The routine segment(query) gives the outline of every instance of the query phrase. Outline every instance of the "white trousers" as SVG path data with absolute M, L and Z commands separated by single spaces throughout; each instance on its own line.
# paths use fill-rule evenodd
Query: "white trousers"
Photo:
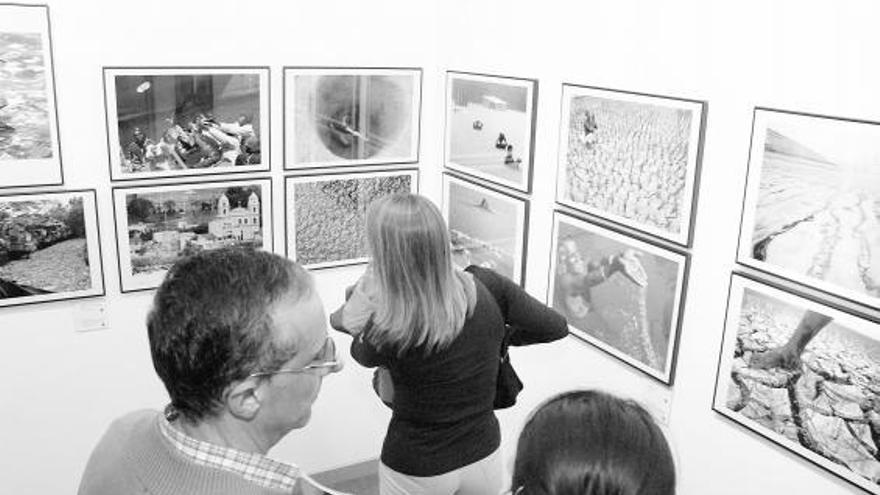
M 502 469 L 500 447 L 492 453 L 479 461 L 440 475 L 424 477 L 406 475 L 395 471 L 380 462 L 379 467 L 379 481 L 380 495 L 476 495 L 497 494 L 502 491 Z

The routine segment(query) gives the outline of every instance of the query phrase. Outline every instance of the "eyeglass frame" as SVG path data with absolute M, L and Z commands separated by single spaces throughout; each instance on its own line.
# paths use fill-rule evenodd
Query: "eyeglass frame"
M 314 362 L 300 368 L 282 368 L 272 371 L 260 371 L 249 374 L 246 378 L 255 378 L 266 377 L 278 374 L 294 374 L 305 373 L 314 370 L 338 368 L 342 362 L 338 359 L 326 360 L 319 362 Z M 322 355 L 328 345 L 332 349 L 331 354 L 337 358 L 337 351 L 334 340 L 328 335 L 322 348 Z

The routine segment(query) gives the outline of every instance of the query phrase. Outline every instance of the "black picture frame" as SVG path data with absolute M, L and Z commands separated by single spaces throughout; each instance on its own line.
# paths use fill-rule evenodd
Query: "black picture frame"
M 852 259 L 853 269 L 861 272 L 861 284 L 875 284 L 878 295 L 873 297 L 868 286 L 861 292 L 850 287 L 857 284 L 854 280 L 846 280 L 847 284 L 832 282 L 810 275 L 814 267 L 819 267 L 818 273 L 832 272 L 831 257 L 841 241 L 858 242 L 856 229 L 837 218 L 860 208 L 847 203 L 849 197 L 831 188 L 842 173 L 839 166 L 834 170 L 820 170 L 826 166 L 830 169 L 833 164 L 812 146 L 789 136 L 792 132 L 802 132 L 807 139 L 829 148 L 831 142 L 843 147 L 856 133 L 873 131 L 880 140 L 880 122 L 756 106 L 753 113 L 747 172 L 743 193 L 736 261 L 740 265 L 862 305 L 875 308 L 880 307 L 880 270 L 870 265 L 862 267 L 858 259 Z M 777 207 L 772 211 L 778 219 L 759 212 L 766 153 L 773 153 L 770 162 L 776 167 L 799 166 L 806 168 L 803 173 L 788 173 L 789 178 L 797 177 L 798 184 L 791 180 L 771 178 L 773 194 L 781 197 L 785 185 L 795 191 L 800 185 L 804 192 L 785 196 L 794 209 L 806 207 L 810 210 L 789 212 Z M 812 256 L 827 256 L 827 266 L 813 258 L 808 270 L 799 270 L 793 267 L 799 264 L 796 259 L 782 259 L 782 254 L 796 256 L 795 248 L 801 250 L 823 234 L 820 227 L 838 225 L 836 232 L 852 232 L 851 238 L 836 241 L 832 247 L 816 245 Z M 799 229 L 806 232 L 792 242 L 792 249 L 779 250 L 776 262 L 767 261 L 769 246 L 779 235 L 793 233 Z M 755 241 L 757 226 L 760 222 L 774 227 L 765 228 L 761 240 Z M 863 177 L 858 183 L 873 184 L 873 177 Z M 771 151 L 767 150 L 767 137 L 772 130 Z M 880 177 L 880 164 L 875 164 L 874 176 Z M 870 254 L 869 231 L 864 241 Z M 877 143 L 872 139 L 859 139 L 865 143 Z M 880 243 L 875 242 L 875 252 L 880 252 Z M 835 126 L 840 126 L 838 135 L 834 135 Z M 805 231 L 811 224 L 816 224 L 810 232 Z M 788 126 L 787 134 L 775 129 L 784 129 Z M 880 153 L 880 145 L 874 145 L 875 149 Z M 849 152 L 854 146 L 847 146 Z
M 422 111 L 423 69 L 419 67 L 389 67 L 323 66 L 283 66 L 282 71 L 282 101 L 283 113 L 282 124 L 283 146 L 283 168 L 285 172 L 303 172 L 313 169 L 343 168 L 373 166 L 387 167 L 396 166 L 403 168 L 419 163 L 421 150 L 421 121 Z M 408 121 L 411 135 L 409 141 L 412 150 L 404 156 L 373 157 L 349 159 L 340 157 L 331 158 L 332 152 L 326 150 L 329 158 L 298 161 L 295 144 L 297 140 L 295 123 L 297 116 L 295 97 L 290 94 L 296 88 L 294 79 L 296 75 L 327 76 L 375 76 L 407 76 L 413 80 L 414 88 L 410 96 L 411 110 Z M 363 133 L 356 131 L 350 136 L 360 136 Z M 365 139 L 359 137 L 359 141 L 369 141 L 369 136 Z M 314 140 L 319 140 L 316 130 Z M 347 129 L 355 131 L 346 124 Z
M 548 272 L 547 304 L 567 317 L 572 335 L 663 384 L 669 386 L 674 384 L 679 342 L 681 337 L 690 268 L 690 253 L 671 243 L 663 243 L 631 229 L 626 229 L 598 217 L 573 210 L 555 209 L 553 215 L 551 260 Z M 638 285 L 636 277 L 626 277 L 625 272 L 612 269 L 613 258 L 629 250 L 636 251 L 645 285 Z M 580 239 L 562 232 L 562 223 L 568 223 L 569 230 L 579 229 Z M 651 332 L 651 321 L 658 319 L 668 328 Z M 593 252 L 586 260 L 581 252 L 587 248 Z M 666 348 L 657 353 L 658 341 Z M 560 239 L 564 236 L 565 247 L 560 246 Z M 640 328 L 631 328 L 633 320 Z
M 296 207 L 295 187 L 296 183 L 313 182 L 352 179 L 366 179 L 378 177 L 405 176 L 410 177 L 410 192 L 418 194 L 420 170 L 416 168 L 372 169 L 353 171 L 344 171 L 336 170 L 320 172 L 313 171 L 285 176 L 284 186 L 285 238 L 285 255 L 311 270 L 319 270 L 365 264 L 369 262 L 366 255 L 358 257 L 310 262 L 297 256 L 296 215 L 291 214 L 291 209 Z M 364 228 L 362 221 L 356 227 Z
M 55 186 L 63 186 L 65 182 L 61 138 L 55 70 L 50 8 L 47 4 L 26 4 L 1 2 L 0 12 L 9 11 L 0 16 L 0 34 L 3 34 L 3 23 L 8 22 L 18 30 L 30 27 L 38 29 L 43 45 L 44 64 L 47 76 L 45 83 L 47 122 L 52 158 L 17 159 L 22 163 L 13 165 L 11 160 L 6 159 L 2 161 L 4 171 L 0 176 L 0 190 L 33 188 Z
M 455 237 L 451 215 L 451 187 L 454 182 L 458 183 L 461 187 L 469 188 L 473 191 L 481 191 L 491 197 L 512 204 L 514 227 L 513 245 L 514 251 L 511 255 L 512 263 L 510 273 L 498 266 L 489 266 L 499 273 L 503 274 L 522 287 L 525 287 L 530 219 L 530 201 L 526 198 L 511 193 L 504 189 L 492 186 L 490 182 L 476 180 L 465 175 L 445 171 L 442 178 L 443 192 L 442 211 L 448 227 L 455 257 L 457 242 Z M 484 203 L 475 206 L 475 211 L 485 210 L 492 214 L 499 213 L 498 207 L 492 207 L 490 203 Z M 479 231 L 485 232 L 486 228 L 474 228 L 473 235 Z M 488 241 L 487 245 L 498 250 L 497 246 Z M 479 264 L 475 259 L 470 261 Z
M 536 144 L 537 116 L 539 85 L 539 79 L 461 71 L 447 70 L 446 75 L 444 134 L 444 166 L 449 170 L 476 178 L 526 194 L 531 194 L 534 174 L 534 163 Z M 474 164 L 459 163 L 455 157 L 453 127 L 457 129 L 462 126 L 467 127 L 466 116 L 455 116 L 462 109 L 453 104 L 453 89 L 457 80 L 473 84 L 483 83 L 489 87 L 507 85 L 507 91 L 522 89 L 525 93 L 522 97 L 524 108 L 526 128 L 515 134 L 527 143 L 527 153 L 518 157 L 525 165 L 525 169 L 519 181 L 504 177 L 498 172 L 493 173 L 481 170 Z M 495 157 L 481 159 L 480 165 L 486 166 L 485 160 L 497 159 L 502 172 L 508 172 L 507 168 L 512 168 L 507 162 L 504 150 L 498 148 L 498 141 L 494 136 L 494 131 L 499 129 L 493 128 L 485 141 L 496 141 Z M 485 113 L 491 111 L 495 105 L 491 101 L 499 100 L 496 96 L 483 96 L 487 101 Z M 482 132 L 484 125 L 481 118 L 471 122 L 472 131 Z M 462 121 L 460 126 L 453 126 L 453 121 Z M 501 100 L 505 110 L 508 105 L 506 101 Z M 468 104 L 462 108 L 467 110 Z M 490 154 L 492 149 L 488 146 Z M 508 144 L 505 139 L 504 145 Z
M 851 333 L 863 333 L 862 338 L 869 339 L 863 330 L 858 332 L 843 325 L 858 321 L 863 326 L 873 326 L 874 336 L 880 336 L 880 320 L 857 310 L 858 306 L 849 305 L 838 300 L 818 297 L 803 290 L 799 285 L 769 280 L 757 273 L 735 270 L 730 275 L 727 303 L 725 313 L 723 338 L 720 345 L 712 403 L 712 409 L 723 418 L 751 432 L 785 453 L 807 461 L 829 473 L 867 492 L 876 494 L 880 493 L 880 485 L 872 484 L 870 479 L 858 475 L 840 464 L 775 431 L 740 412 L 749 407 L 750 396 L 738 395 L 744 403 L 738 410 L 728 406 L 730 388 L 738 386 L 733 379 L 726 379 L 722 388 L 722 375 L 732 376 L 735 367 L 740 381 L 745 385 L 747 380 L 754 384 L 751 394 L 761 393 L 763 388 L 789 387 L 788 380 L 794 378 L 794 373 L 774 369 L 755 372 L 751 366 L 751 356 L 746 363 L 746 353 L 754 354 L 755 350 L 737 346 L 743 314 L 755 315 L 756 322 L 749 327 L 753 330 L 774 328 L 779 323 L 770 315 L 756 314 L 757 309 L 744 310 L 746 290 L 768 299 L 773 299 L 774 304 L 789 313 L 794 309 L 802 311 L 800 319 L 809 311 L 822 313 L 834 322 L 842 322 L 837 326 Z M 801 373 L 790 385 L 799 401 L 798 411 L 822 415 L 817 408 L 800 405 L 800 399 L 809 399 L 809 395 L 800 394 L 797 389 Z M 788 313 L 780 318 L 792 324 L 801 323 Z M 822 387 L 812 387 L 817 393 L 812 399 L 822 399 L 821 394 L 827 394 Z M 765 301 L 758 307 L 769 309 L 774 305 Z M 802 373 L 808 373 L 809 365 L 801 363 Z M 836 408 L 830 407 L 826 411 L 836 415 Z M 859 342 L 853 339 L 851 344 L 860 348 Z M 812 433 L 806 432 L 805 436 L 815 439 Z M 768 343 L 773 338 L 767 331 Z M 734 362 L 740 359 L 742 363 L 735 366 Z M 841 414 L 851 409 L 841 408 Z M 815 338 L 821 339 L 819 330 Z M 790 390 L 786 400 L 791 400 Z M 763 378 L 758 373 L 767 373 Z M 749 346 L 756 344 L 753 339 Z M 760 383 L 766 378 L 767 384 Z
M 5 295 L 9 287 L 0 287 L 0 309 L 19 306 L 102 297 L 106 295 L 106 283 L 103 265 L 103 254 L 101 245 L 100 222 L 97 204 L 97 194 L 95 189 L 74 189 L 70 190 L 33 191 L 18 193 L 5 193 L 0 196 L 0 204 L 20 198 L 24 201 L 31 202 L 41 197 L 46 199 L 56 196 L 80 196 L 83 200 L 83 212 L 86 265 L 89 270 L 89 276 L 92 287 L 88 289 L 67 291 L 48 294 L 21 295 L 8 297 Z M 1 280 L 4 286 L 9 283 Z M 30 259 L 28 254 L 25 259 Z
M 556 176 L 556 204 L 602 218 L 630 229 L 688 248 L 693 245 L 703 153 L 708 114 L 708 101 L 563 82 L 562 87 L 559 143 Z M 586 150 L 597 154 L 603 149 L 595 147 L 600 143 L 598 135 L 604 127 L 604 122 L 596 122 L 594 113 L 585 111 L 593 117 L 590 134 L 573 136 L 569 131 L 573 126 L 571 100 L 577 97 L 584 97 L 607 101 L 618 106 L 629 107 L 631 115 L 635 109 L 650 113 L 655 120 L 675 126 L 673 112 L 689 112 L 697 117 L 690 119 L 686 143 L 688 150 L 683 164 L 685 170 L 681 196 L 677 206 L 661 200 L 662 196 L 674 194 L 677 179 L 673 169 L 664 177 L 659 176 L 656 171 L 636 170 L 633 165 L 628 176 L 608 177 L 597 171 L 595 180 L 605 179 L 606 183 L 593 189 L 606 191 L 610 196 L 606 201 L 618 201 L 613 207 L 602 207 L 571 199 L 567 186 L 568 178 L 566 174 L 568 165 L 569 145 L 572 140 L 581 140 L 580 151 Z M 677 230 L 655 225 L 660 220 L 642 221 L 630 217 L 636 214 L 620 210 L 639 209 L 642 215 L 665 216 L 661 210 L 671 208 L 676 214 L 672 225 L 678 225 Z M 641 183 L 631 190 L 638 191 L 638 196 L 629 196 L 621 200 L 621 184 L 608 184 L 608 181 L 648 181 L 650 188 Z M 659 190 L 661 179 L 671 184 L 672 192 Z M 646 146 L 651 149 L 659 148 L 664 152 L 674 152 L 666 146 L 676 143 L 664 143 L 663 147 Z M 602 167 L 619 172 L 620 166 L 608 164 Z M 593 191 L 582 195 L 592 198 L 599 196 Z M 631 154 L 629 159 L 632 164 L 638 159 Z M 625 122 L 618 127 L 626 129 L 630 125 Z M 616 154 L 613 158 L 619 162 L 622 158 Z M 660 114 L 661 108 L 668 113 Z M 591 182 L 583 178 L 585 184 Z M 615 146 L 613 141 L 608 148 Z
M 270 252 L 275 252 L 274 245 L 275 240 L 273 214 L 273 181 L 269 178 L 259 177 L 239 178 L 222 180 L 212 177 L 213 180 L 166 183 L 153 183 L 112 187 L 114 211 L 114 219 L 117 253 L 117 263 L 121 293 L 128 293 L 153 290 L 161 283 L 167 269 L 152 270 L 157 273 L 135 276 L 131 259 L 131 246 L 128 241 L 128 236 L 122 238 L 122 228 L 127 233 L 130 229 L 127 210 L 126 195 L 136 190 L 135 194 L 155 194 L 178 191 L 205 189 L 220 189 L 226 187 L 249 185 L 259 187 L 261 192 L 259 202 L 261 225 L 259 231 L 261 245 L 259 249 Z
M 251 174 L 271 171 L 271 123 L 272 119 L 271 70 L 269 66 L 103 66 L 102 71 L 102 79 L 104 99 L 105 123 L 109 173 L 112 182 L 124 182 L 174 178 L 182 178 L 186 179 L 218 175 Z M 113 109 L 117 102 L 116 87 L 108 82 L 117 76 L 169 77 L 180 76 L 223 76 L 225 75 L 240 76 L 259 75 L 259 92 L 256 97 L 258 102 L 259 119 L 257 123 L 259 127 L 258 137 L 260 145 L 260 163 L 199 168 L 195 167 L 176 170 L 165 170 L 142 172 L 122 172 L 122 164 L 118 155 L 123 149 L 119 137 L 119 117 Z M 156 135 L 154 140 L 161 141 L 161 136 Z

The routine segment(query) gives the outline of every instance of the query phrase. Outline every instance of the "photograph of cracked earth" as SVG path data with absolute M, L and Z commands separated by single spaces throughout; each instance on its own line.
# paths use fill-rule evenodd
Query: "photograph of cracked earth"
M 717 399 L 736 418 L 742 416 L 754 422 L 760 433 L 784 445 L 807 451 L 809 457 L 874 490 L 880 481 L 880 343 L 876 339 L 880 326 L 852 318 L 841 321 L 831 318 L 834 312 L 816 312 L 766 293 L 745 287 L 738 317 L 730 321 L 738 323 L 731 359 L 730 374 L 725 380 L 726 393 Z
M 41 35 L 37 33 L 20 33 L 0 32 L 0 161 L 11 160 L 43 159 L 52 158 L 53 149 L 48 109 L 49 105 L 46 87 L 46 69 L 43 55 Z
M 561 177 L 564 200 L 599 210 L 634 223 L 636 227 L 645 226 L 673 235 L 679 235 L 687 226 L 689 219 L 682 218 L 687 174 L 689 140 L 693 118 L 692 111 L 662 106 L 587 96 L 576 96 L 571 99 L 568 120 L 568 139 L 565 145 L 565 162 Z
M 761 112 L 768 114 L 763 151 L 760 162 L 760 185 L 757 195 L 750 257 L 785 270 L 811 281 L 822 281 L 876 307 L 880 304 L 880 125 L 774 112 Z

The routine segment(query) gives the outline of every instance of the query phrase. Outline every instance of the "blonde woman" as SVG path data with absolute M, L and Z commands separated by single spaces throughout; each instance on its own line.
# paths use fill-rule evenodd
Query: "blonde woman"
M 509 337 L 512 345 L 553 341 L 567 335 L 567 324 L 560 315 L 524 292 L 519 286 L 490 270 L 471 266 L 466 273 L 453 266 L 447 227 L 434 203 L 418 195 L 398 194 L 380 198 L 370 206 L 367 216 L 367 242 L 372 259 L 366 274 L 351 291 L 347 303 L 330 317 L 333 327 L 356 335 L 351 348 L 352 357 L 364 366 L 388 368 L 394 386 L 393 412 L 381 453 L 380 491 L 383 495 L 454 494 L 461 495 L 499 493 L 503 485 L 500 453 L 500 430 L 493 408 L 500 349 L 508 324 L 517 331 Z

